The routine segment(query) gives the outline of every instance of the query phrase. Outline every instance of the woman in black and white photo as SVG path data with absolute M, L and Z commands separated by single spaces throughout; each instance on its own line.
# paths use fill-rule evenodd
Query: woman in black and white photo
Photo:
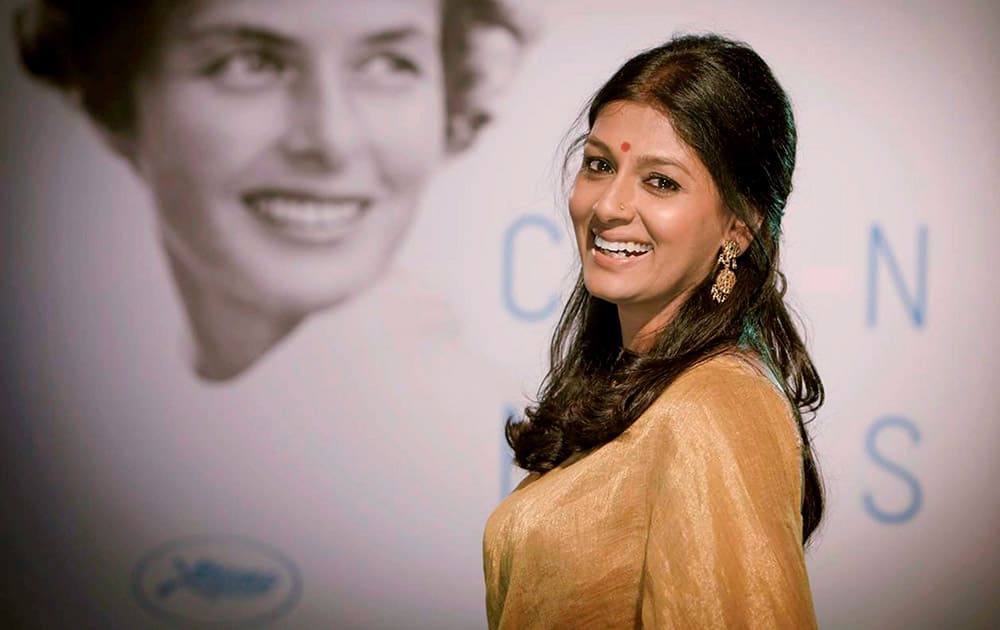
M 446 157 L 466 148 L 489 118 L 489 98 L 509 74 L 523 40 L 523 30 L 509 10 L 497 1 L 380 0 L 363 4 L 309 0 L 275 3 L 262 0 L 133 3 L 42 0 L 26 5 L 16 17 L 22 61 L 31 74 L 60 88 L 95 124 L 103 139 L 149 187 L 156 209 L 161 241 L 191 328 L 194 368 L 205 379 L 225 380 L 242 373 L 312 313 L 338 305 L 377 282 L 407 229 L 424 184 Z
M 418 209 L 442 207 L 425 199 L 425 188 L 487 125 L 526 41 L 525 22 L 507 1 L 335 0 L 47 1 L 19 2 L 6 63 L 14 73 L 10 143 L 8 233 L 23 243 L 8 270 L 31 277 L 4 304 L 17 306 L 5 329 L 11 349 L 3 364 L 16 388 L 2 437 L 22 446 L 5 453 L 11 474 L 3 487 L 17 552 L 10 571 L 23 581 L 25 621 L 73 619 L 78 626 L 145 627 L 156 613 L 180 615 L 192 623 L 241 619 L 285 591 L 280 584 L 264 598 L 219 597 L 191 587 L 195 567 L 213 567 L 218 575 L 271 575 L 260 557 L 211 546 L 164 557 L 163 574 L 143 570 L 154 551 L 203 536 L 233 537 L 279 551 L 302 576 L 301 599 L 283 620 L 293 627 L 398 627 L 419 618 L 440 627 L 466 627 L 482 618 L 478 531 L 499 491 L 499 423 L 506 399 L 503 380 L 463 337 L 448 304 L 431 285 L 403 260 L 394 260 Z M 178 330 L 189 340 L 190 354 L 180 355 L 173 340 Z M 55 612 L 31 611 L 35 597 Z

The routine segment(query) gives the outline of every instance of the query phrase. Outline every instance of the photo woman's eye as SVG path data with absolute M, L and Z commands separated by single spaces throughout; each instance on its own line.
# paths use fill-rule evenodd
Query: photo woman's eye
M 255 91 L 269 88 L 282 81 L 289 73 L 289 66 L 275 54 L 255 49 L 242 49 L 225 55 L 204 68 L 203 74 L 211 79 L 213 83 L 222 88 L 228 90 L 243 92 Z
M 364 58 L 356 67 L 356 71 L 366 85 L 379 89 L 396 89 L 406 87 L 414 83 L 424 74 L 421 65 L 411 57 L 400 53 L 389 51 L 384 51 Z

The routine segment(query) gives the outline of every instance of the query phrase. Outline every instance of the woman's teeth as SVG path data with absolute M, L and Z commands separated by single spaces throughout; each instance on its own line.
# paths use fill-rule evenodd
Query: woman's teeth
M 255 195 L 247 199 L 247 203 L 256 215 L 270 225 L 279 228 L 282 232 L 299 239 L 311 242 L 326 242 L 337 239 L 347 234 L 364 212 L 368 204 L 358 199 L 338 201 L 280 195 Z
M 611 257 L 622 258 L 638 256 L 647 253 L 653 249 L 651 245 L 634 242 L 619 242 L 609 241 L 595 234 L 595 247 Z
M 354 220 L 360 213 L 362 204 L 358 201 L 335 202 L 299 199 L 287 197 L 263 197 L 255 200 L 252 204 L 255 210 L 266 217 L 277 222 L 294 223 L 301 224 L 305 226 L 318 226 Z

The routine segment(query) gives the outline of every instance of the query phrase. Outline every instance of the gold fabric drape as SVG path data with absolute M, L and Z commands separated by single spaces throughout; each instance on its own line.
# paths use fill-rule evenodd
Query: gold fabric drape
M 802 486 L 801 442 L 788 401 L 753 359 L 731 354 L 711 359 L 683 373 L 632 426 L 618 438 L 586 454 L 576 455 L 544 475 L 531 474 L 499 505 L 487 522 L 484 538 L 484 567 L 487 591 L 487 613 L 490 629 L 689 628 L 814 628 L 816 624 L 803 554 L 800 509 Z

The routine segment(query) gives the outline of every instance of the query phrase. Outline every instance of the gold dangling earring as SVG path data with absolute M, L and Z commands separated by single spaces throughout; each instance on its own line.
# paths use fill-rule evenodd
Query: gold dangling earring
M 714 283 L 711 289 L 711 298 L 720 304 L 724 302 L 732 290 L 736 282 L 736 276 L 733 270 L 737 267 L 736 258 L 740 253 L 739 246 L 735 240 L 729 240 L 724 245 L 717 262 L 722 266 L 717 275 Z

